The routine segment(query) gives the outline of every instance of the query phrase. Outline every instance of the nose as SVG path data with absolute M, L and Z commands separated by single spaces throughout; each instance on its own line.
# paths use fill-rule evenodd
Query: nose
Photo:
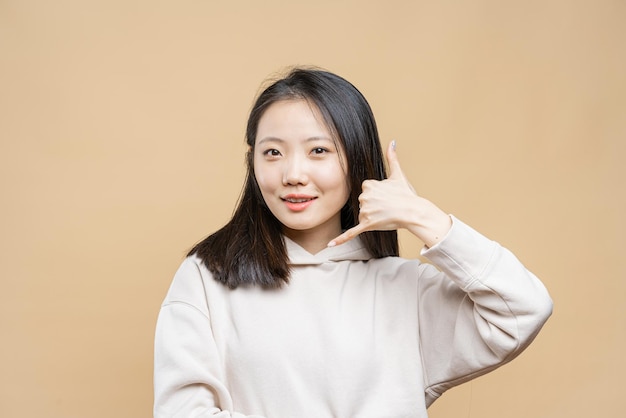
M 306 164 L 305 162 L 298 158 L 289 158 L 285 163 L 283 174 L 283 184 L 292 186 L 299 185 L 306 185 L 308 182 L 308 178 Z

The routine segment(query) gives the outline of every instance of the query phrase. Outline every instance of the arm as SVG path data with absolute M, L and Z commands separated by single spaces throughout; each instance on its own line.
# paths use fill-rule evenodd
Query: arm
M 192 260 L 186 259 L 178 270 L 159 314 L 155 335 L 154 384 L 154 418 L 195 418 L 206 417 L 229 418 L 244 418 L 243 414 L 232 412 L 233 402 L 227 388 L 224 384 L 220 358 L 213 336 L 201 276 L 197 266 Z M 263 418 L 258 416 L 249 416 L 256 418 Z
M 392 142 L 387 152 L 390 174 L 388 179 L 381 181 L 366 180 L 363 184 L 363 192 L 359 198 L 361 205 L 359 224 L 332 240 L 329 245 L 338 245 L 366 231 L 405 228 L 424 242 L 426 246 L 422 253 L 440 269 L 429 266 L 419 278 L 419 315 L 420 337 L 424 366 L 427 404 L 431 403 L 445 390 L 493 369 L 517 356 L 534 338 L 552 312 L 552 302 L 542 283 L 520 263 L 512 253 L 444 212 L 431 202 L 418 195 L 403 174 Z
M 488 239 L 453 217 L 453 226 L 445 239 L 435 246 L 421 253 L 440 269 L 433 268 L 419 280 L 419 320 L 422 357 L 425 375 L 426 401 L 428 406 L 446 390 L 490 371 L 510 361 L 518 355 L 530 344 L 552 312 L 552 301 L 544 286 L 512 253 L 495 242 Z

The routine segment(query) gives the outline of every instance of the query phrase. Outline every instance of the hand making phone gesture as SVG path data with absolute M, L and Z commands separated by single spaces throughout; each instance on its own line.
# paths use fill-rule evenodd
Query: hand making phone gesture
M 329 242 L 329 246 L 340 245 L 366 231 L 407 229 L 424 242 L 427 247 L 431 247 L 440 241 L 447 233 L 451 226 L 451 220 L 449 216 L 430 201 L 419 196 L 409 182 L 402 171 L 397 155 L 395 140 L 389 144 L 386 154 L 389 168 L 389 177 L 384 180 L 365 180 L 362 184 L 362 192 L 359 197 L 360 207 L 358 224 Z

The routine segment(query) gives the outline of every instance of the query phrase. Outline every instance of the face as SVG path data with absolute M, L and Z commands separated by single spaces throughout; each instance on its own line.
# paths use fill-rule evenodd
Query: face
M 258 124 L 254 155 L 254 169 L 257 181 L 266 204 L 270 210 L 283 225 L 285 234 L 296 242 L 316 240 L 324 246 L 327 242 L 341 233 L 340 210 L 348 200 L 349 192 L 346 177 L 346 163 L 321 115 L 315 106 L 303 100 L 283 100 L 273 104 L 265 111 Z

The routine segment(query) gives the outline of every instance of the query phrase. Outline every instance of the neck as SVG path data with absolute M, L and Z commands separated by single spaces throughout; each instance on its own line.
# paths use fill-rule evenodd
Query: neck
M 295 230 L 287 228 L 284 228 L 283 234 L 296 243 L 308 252 L 312 254 L 316 254 L 327 247 L 327 243 L 341 234 L 341 229 L 337 227 L 337 230 L 327 231 L 307 231 Z

